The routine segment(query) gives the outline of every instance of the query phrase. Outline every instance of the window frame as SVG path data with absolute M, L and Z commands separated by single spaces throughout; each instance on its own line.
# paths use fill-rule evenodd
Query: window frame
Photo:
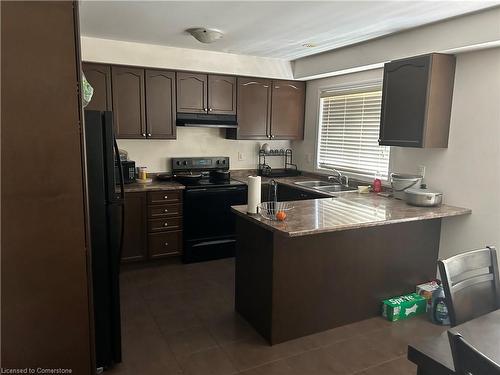
M 314 157 L 314 171 L 319 174 L 331 174 L 333 170 L 326 168 L 321 168 L 319 165 L 320 132 L 321 124 L 321 99 L 325 93 L 346 94 L 351 94 L 364 92 L 372 90 L 382 90 L 382 79 L 378 79 L 374 80 L 369 80 L 360 82 L 325 86 L 318 88 L 317 93 L 316 120 L 316 131 Z M 371 182 L 374 180 L 371 178 L 350 172 L 345 172 L 339 169 L 342 173 L 352 179 L 363 182 Z M 383 185 L 387 185 L 390 180 L 390 174 L 392 162 L 391 154 L 392 152 L 392 147 L 386 146 L 390 148 L 389 153 L 388 175 L 387 179 L 382 178 Z

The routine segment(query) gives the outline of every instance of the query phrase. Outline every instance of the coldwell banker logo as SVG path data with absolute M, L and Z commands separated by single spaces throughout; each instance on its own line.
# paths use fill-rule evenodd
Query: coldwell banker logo
M 72 374 L 72 369 L 66 368 L 47 368 L 37 367 L 35 368 L 27 367 L 25 368 L 1 368 L 1 374 Z

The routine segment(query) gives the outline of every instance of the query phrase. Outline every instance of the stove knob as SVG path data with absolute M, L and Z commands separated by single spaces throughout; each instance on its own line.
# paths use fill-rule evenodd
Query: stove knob
M 226 160 L 223 160 L 222 163 L 225 164 L 226 164 Z
M 220 164 L 220 160 L 218 160 L 217 159 L 216 164 Z
M 183 161 L 183 165 L 186 166 L 187 166 L 188 162 L 187 164 L 187 161 Z
M 175 163 L 179 166 L 182 164 L 180 163 L 182 162 L 178 161 Z

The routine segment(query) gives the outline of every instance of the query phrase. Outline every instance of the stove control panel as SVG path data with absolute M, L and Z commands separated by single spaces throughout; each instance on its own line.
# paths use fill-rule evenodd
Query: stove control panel
M 191 157 L 189 158 L 172 158 L 172 171 L 206 171 L 213 170 L 222 169 L 229 170 L 229 157 Z

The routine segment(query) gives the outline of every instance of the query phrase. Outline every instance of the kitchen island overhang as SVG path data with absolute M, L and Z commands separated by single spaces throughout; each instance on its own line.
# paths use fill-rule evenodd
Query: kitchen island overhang
M 441 221 L 443 217 L 469 214 L 471 210 L 445 205 L 433 208 L 411 207 L 403 202 L 374 195 L 362 196 L 356 193 L 333 198 L 293 202 L 294 208 L 285 222 L 272 222 L 255 215 L 246 215 L 246 206 L 232 207 L 235 213 L 237 230 L 235 308 L 256 330 L 272 344 L 278 343 L 380 315 L 380 301 L 388 297 L 414 291 L 415 285 L 435 277 L 439 248 Z

